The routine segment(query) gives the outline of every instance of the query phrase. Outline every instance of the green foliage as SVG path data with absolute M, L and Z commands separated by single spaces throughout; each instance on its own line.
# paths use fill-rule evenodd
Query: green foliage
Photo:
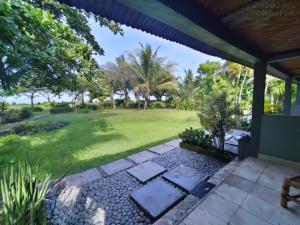
M 20 135 L 30 135 L 39 133 L 48 132 L 62 128 L 70 124 L 69 123 L 68 121 L 59 121 L 55 122 L 49 121 L 44 122 L 46 123 L 42 123 L 32 122 L 20 124 L 20 125 L 13 128 L 14 133 Z
M 96 104 L 80 104 L 75 106 L 77 107 L 75 108 L 81 109 L 96 110 L 100 109 L 98 108 L 100 107 Z
M 1 123 L 5 124 L 6 123 L 11 123 L 18 122 L 22 120 L 27 119 L 31 117 L 32 113 L 29 109 L 23 108 L 20 110 L 12 110 L 1 112 L 0 115 Z
M 212 141 L 210 135 L 206 134 L 205 131 L 197 129 L 193 129 L 191 126 L 191 128 L 187 129 L 181 133 L 179 135 L 183 142 L 205 148 L 212 148 Z
M 166 104 L 164 102 L 158 101 L 153 101 L 155 102 L 150 102 L 150 108 L 156 108 L 161 109 L 166 108 Z
M 170 108 L 185 110 L 194 110 L 198 108 L 199 107 L 197 99 L 193 101 L 189 101 L 188 99 L 184 99 L 177 97 L 178 98 L 173 98 L 168 105 L 169 105 Z
M 57 104 L 53 104 L 55 105 L 51 108 L 50 109 L 50 113 L 53 114 L 63 113 L 72 112 L 73 110 L 68 103 L 59 103 Z
M 199 115 L 200 122 L 203 126 L 205 130 L 209 131 L 210 134 L 214 142 L 214 145 L 222 151 L 224 151 L 225 137 L 226 132 L 230 129 L 233 124 L 232 115 L 233 117 L 234 108 L 230 104 L 228 100 L 227 93 L 223 91 L 219 92 L 212 92 L 210 95 L 206 96 L 199 110 L 198 117 Z
M 16 110 L 10 110 L 6 112 L 2 112 L 0 115 L 1 121 L 2 124 L 9 123 L 17 122 L 21 120 L 19 114 L 20 111 Z
M 49 121 L 69 121 L 70 125 L 52 132 L 39 133 L 33 136 L 17 136 L 16 143 L 8 145 L 1 145 L 1 140 L 6 137 L 0 138 L 0 165 L 8 163 L 12 161 L 16 161 L 25 159 L 28 151 L 30 154 L 30 162 L 36 162 L 42 158 L 43 160 L 40 166 L 41 177 L 48 173 L 52 174 L 54 179 L 62 176 L 68 171 L 72 174 L 81 172 L 91 168 L 100 166 L 118 159 L 124 158 L 135 153 L 166 142 L 177 137 L 178 133 L 191 126 L 196 127 L 199 123 L 196 112 L 164 109 L 138 110 L 114 110 L 102 110 L 87 114 L 79 113 L 57 114 L 53 114 L 48 117 L 40 119 L 34 122 Z M 2 167 L 0 166 L 0 175 Z
M 108 109 L 112 109 L 113 105 L 111 101 L 105 101 L 101 103 L 100 104 L 101 108 Z
M 264 106 L 264 112 L 270 114 L 278 114 L 283 112 L 283 107 L 278 104 L 265 103 Z
M 197 72 L 201 75 L 203 76 L 208 75 L 214 74 L 215 72 L 216 71 L 221 68 L 221 62 L 219 61 L 211 61 L 207 60 L 206 62 L 199 65 L 198 70 Z
M 11 90 L 14 92 L 27 92 L 37 88 L 47 88 L 54 93 L 58 93 L 62 90 L 71 86 L 76 80 L 78 75 L 86 76 L 88 79 L 98 73 L 99 69 L 97 63 L 93 57 L 94 51 L 101 53 L 103 52 L 91 35 L 87 25 L 87 19 L 85 25 L 79 25 L 89 14 L 85 14 L 78 10 L 65 5 L 61 5 L 57 1 L 35 0 L 37 1 L 9 0 L 4 0 L 0 2 L 0 17 L 3 18 L 0 23 L 1 34 L 0 35 L 0 75 L 1 87 L 4 89 L 10 89 L 17 86 L 19 90 Z M 67 24 L 58 20 L 63 18 L 67 20 Z M 104 26 L 109 23 L 103 23 Z
M 5 101 L 1 101 L 0 104 L 0 111 L 2 111 L 2 112 L 8 109 L 8 105 Z
M 9 134 L 11 135 L 8 135 L 4 137 L 0 138 L 0 144 L 3 145 L 11 145 L 12 143 L 16 143 L 18 138 L 17 135 L 13 134 Z
M 251 127 L 251 122 L 246 119 L 242 119 L 239 121 L 240 127 L 239 128 L 246 131 L 250 131 Z
M 49 178 L 48 174 L 43 182 L 39 180 L 38 181 L 36 173 L 38 169 L 33 170 L 26 160 L 23 164 L 20 161 L 18 165 L 13 165 L 4 169 L 3 177 L 0 181 L 0 187 L 2 195 L 3 207 L 3 211 L 4 225 L 47 225 L 46 216 L 46 211 L 45 206 L 44 199 L 49 190 Z
M 31 109 L 29 108 L 22 108 L 19 115 L 20 119 L 27 119 L 31 117 L 32 115 Z
M 24 107 L 21 109 L 25 109 L 29 111 L 36 112 L 42 112 L 43 110 L 43 108 L 38 106 L 33 106 L 35 107 Z
M 174 78 L 173 73 L 174 68 L 176 64 L 170 62 L 166 62 L 166 58 L 160 57 L 159 58 L 158 53 L 159 47 L 155 50 L 148 44 L 144 45 L 140 44 L 141 48 L 137 51 L 129 55 L 131 65 L 135 73 L 138 77 L 138 82 L 136 86 L 136 90 L 138 90 L 138 93 L 143 95 L 144 99 L 144 109 L 148 108 L 148 104 L 150 100 L 150 96 L 153 91 L 162 90 L 167 90 L 173 89 L 171 90 L 177 89 L 177 84 Z

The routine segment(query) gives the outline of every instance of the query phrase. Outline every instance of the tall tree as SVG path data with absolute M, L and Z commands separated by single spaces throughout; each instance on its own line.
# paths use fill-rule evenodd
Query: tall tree
M 175 64 L 170 62 L 166 62 L 166 58 L 160 57 L 159 58 L 158 53 L 159 47 L 155 50 L 148 44 L 144 45 L 140 43 L 140 49 L 139 49 L 133 53 L 129 54 L 130 59 L 132 67 L 137 75 L 138 75 L 138 79 L 140 83 L 140 89 L 143 95 L 144 99 L 144 109 L 148 109 L 148 104 L 150 100 L 150 95 L 153 90 L 158 86 L 162 87 L 162 86 L 166 85 L 168 81 L 163 81 L 159 84 L 157 83 L 160 77 L 167 73 L 172 74 L 175 66 Z
M 124 96 L 125 107 L 129 108 L 129 93 L 130 91 L 133 87 L 134 80 L 136 79 L 136 75 L 135 74 L 131 68 L 124 55 L 120 55 L 120 56 L 116 58 L 115 62 L 109 62 L 104 65 L 104 69 L 107 73 L 107 78 L 110 85 L 111 93 L 111 99 L 114 103 L 114 95 L 121 91 Z
M 102 26 L 106 26 L 115 33 L 122 33 L 122 30 L 118 24 L 64 4 L 60 4 L 57 0 L 4 0 L 0 2 L 0 61 L 0 88 L 6 89 L 10 89 L 17 86 L 36 88 L 46 88 L 54 93 L 58 93 L 65 89 L 76 80 L 78 75 L 83 74 L 88 77 L 93 76 L 83 71 L 94 66 L 96 74 L 97 72 L 96 62 L 93 56 L 95 54 L 103 54 L 103 50 L 97 42 L 91 32 L 89 25 L 89 19 L 94 19 Z

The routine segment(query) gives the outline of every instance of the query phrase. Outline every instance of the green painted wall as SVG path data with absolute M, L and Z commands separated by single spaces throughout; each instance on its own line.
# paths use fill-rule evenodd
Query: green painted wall
M 284 159 L 293 161 L 300 162 L 300 116 L 276 115 L 264 115 L 262 121 L 262 126 L 259 153 L 268 155 Z

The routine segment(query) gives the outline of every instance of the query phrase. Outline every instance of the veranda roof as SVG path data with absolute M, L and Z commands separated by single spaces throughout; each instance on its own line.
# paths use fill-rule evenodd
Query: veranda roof
M 258 62 L 267 62 L 268 73 L 281 78 L 292 77 L 300 80 L 300 0 L 61 0 L 61 1 L 73 6 L 84 9 L 95 14 L 107 17 L 121 23 L 150 33 L 169 40 L 185 45 L 201 52 L 236 62 L 251 67 Z

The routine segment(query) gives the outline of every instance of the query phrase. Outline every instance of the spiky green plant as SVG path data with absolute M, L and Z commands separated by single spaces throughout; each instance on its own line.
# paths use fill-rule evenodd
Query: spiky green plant
M 46 213 L 44 199 L 49 190 L 50 177 L 48 174 L 42 183 L 37 178 L 38 166 L 34 169 L 32 169 L 27 160 L 11 166 L 4 169 L 3 176 L 0 182 L 0 189 L 2 194 L 3 208 L 3 223 L 6 225 L 43 225 L 47 224 L 46 217 Z

